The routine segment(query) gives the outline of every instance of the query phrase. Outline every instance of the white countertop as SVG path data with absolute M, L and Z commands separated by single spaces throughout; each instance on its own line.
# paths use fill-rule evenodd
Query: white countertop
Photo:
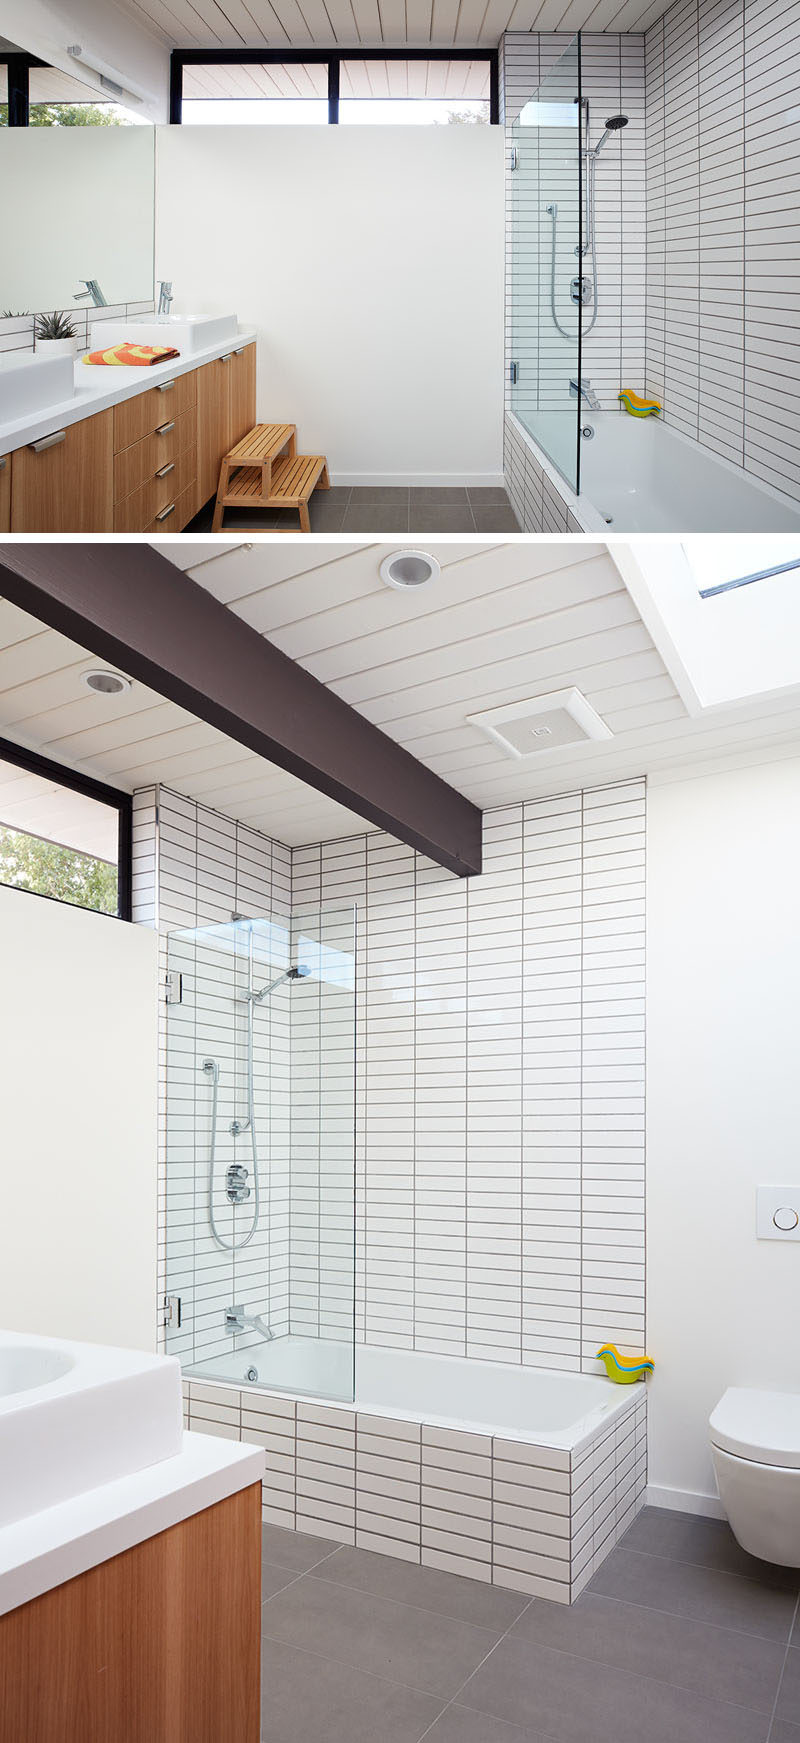
M 83 364 L 83 353 L 76 361 L 74 373 L 75 389 L 73 398 L 15 420 L 0 422 L 0 456 L 133 397 L 167 380 L 172 379 L 255 341 L 256 330 L 242 328 L 234 337 L 205 348 L 181 353 L 179 357 L 159 365 L 143 367 L 125 367 Z
M 0 1529 L 0 1616 L 214 1504 L 262 1480 L 266 1456 L 261 1449 L 220 1438 L 186 1432 L 181 1454 L 126 1477 L 106 1484 Z

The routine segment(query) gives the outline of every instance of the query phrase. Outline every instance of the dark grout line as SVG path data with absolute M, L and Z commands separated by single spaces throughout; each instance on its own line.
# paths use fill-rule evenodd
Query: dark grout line
M 690 1567 L 736 1579 L 740 1579 L 751 1585 L 757 1586 L 773 1591 L 785 1591 L 796 1597 L 800 1591 L 800 1580 L 789 1584 L 778 1582 L 772 1583 L 757 1575 L 730 1569 L 717 1567 L 708 1563 L 689 1560 L 678 1556 L 660 1555 L 656 1552 L 636 1549 L 632 1546 L 626 1548 L 624 1537 L 614 1548 L 644 1559 L 671 1562 L 684 1567 Z
M 519 1614 L 480 1662 L 471 1671 L 457 1691 L 450 1699 L 431 1725 L 422 1735 L 417 1743 L 424 1743 L 424 1738 L 429 1736 L 435 1725 L 447 1710 L 458 1702 L 459 1697 L 473 1676 L 485 1665 L 492 1654 L 506 1639 L 511 1630 L 516 1624 L 528 1611 L 536 1601 L 535 1597 L 530 1599 Z
M 795 1606 L 784 1656 L 774 1701 L 770 1716 L 766 1742 L 769 1743 L 772 1736 L 779 1700 L 787 1665 L 795 1625 L 800 1609 L 800 1595 L 799 1593 Z

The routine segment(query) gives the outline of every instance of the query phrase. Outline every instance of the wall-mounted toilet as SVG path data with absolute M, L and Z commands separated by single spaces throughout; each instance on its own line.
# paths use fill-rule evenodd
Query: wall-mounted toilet
M 744 1549 L 762 1560 L 793 1567 L 800 1566 L 800 1393 L 786 1393 L 745 1388 L 728 1388 L 709 1419 L 713 1461 L 720 1497 L 735 1536 Z

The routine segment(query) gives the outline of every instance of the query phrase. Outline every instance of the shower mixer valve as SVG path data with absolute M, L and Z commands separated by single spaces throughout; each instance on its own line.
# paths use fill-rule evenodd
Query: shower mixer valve
M 232 1204 L 240 1204 L 246 1201 L 251 1195 L 251 1189 L 247 1186 L 248 1170 L 241 1164 L 231 1164 L 226 1171 L 226 1193 L 229 1200 Z

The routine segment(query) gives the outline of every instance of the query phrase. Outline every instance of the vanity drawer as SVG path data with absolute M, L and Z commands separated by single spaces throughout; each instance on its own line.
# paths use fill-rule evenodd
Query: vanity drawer
M 114 407 L 114 450 L 116 454 L 170 422 L 174 422 L 196 404 L 196 371 L 192 371 L 164 382 Z
M 114 491 L 115 503 L 121 502 L 150 481 L 161 467 L 188 451 L 196 452 L 196 409 L 192 407 L 178 418 L 167 420 L 171 427 L 160 433 L 154 432 L 116 454 L 114 458 Z
M 161 462 L 162 472 L 151 477 L 136 491 L 114 506 L 114 531 L 119 532 L 137 532 L 147 530 L 152 523 L 158 525 L 157 516 L 195 483 L 196 463 L 194 448 L 189 448 L 173 459 L 166 458 Z M 166 518 L 175 525 L 176 516 L 172 514 Z
M 195 478 L 181 494 L 169 498 L 161 512 L 164 518 L 159 519 L 157 514 L 143 530 L 147 533 L 174 530 L 181 530 L 196 513 L 199 507 L 197 482 Z M 164 509 L 169 509 L 173 503 L 172 513 L 165 514 Z

